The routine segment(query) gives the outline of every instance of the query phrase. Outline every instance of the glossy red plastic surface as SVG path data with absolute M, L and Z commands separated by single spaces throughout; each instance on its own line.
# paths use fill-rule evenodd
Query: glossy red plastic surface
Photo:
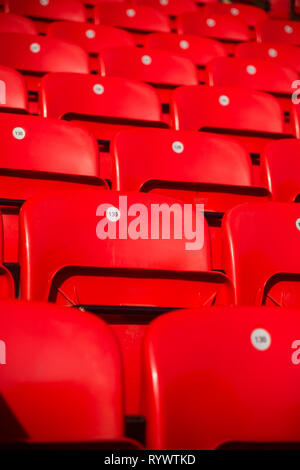
M 99 54 L 104 49 L 108 47 L 127 46 L 135 46 L 135 42 L 132 36 L 128 32 L 111 26 L 101 25 L 93 25 L 89 23 L 61 22 L 55 22 L 50 25 L 48 31 L 48 36 L 72 42 L 77 44 L 83 48 L 87 53 Z
M 296 443 L 300 441 L 300 431 L 296 423 L 300 420 L 299 409 L 299 338 L 300 318 L 298 310 L 271 308 L 220 308 L 215 307 L 171 313 L 163 316 L 151 324 L 146 340 L 144 358 L 145 375 L 144 390 L 147 425 L 147 446 L 151 449 L 214 449 L 229 443 L 241 444 L 246 443 L 261 444 Z
M 102 75 L 109 76 L 117 76 L 147 82 L 151 84 L 167 86 L 190 85 L 194 85 L 198 84 L 197 70 L 194 64 L 190 60 L 179 55 L 167 51 L 143 48 L 123 47 L 113 47 L 115 48 L 106 49 L 101 52 L 100 59 L 100 67 Z
M 295 308 L 299 308 L 300 304 L 299 286 L 300 276 L 300 252 L 299 248 L 300 232 L 300 205 L 291 203 L 277 203 L 273 202 L 264 204 L 246 204 L 235 207 L 224 217 L 222 225 L 224 237 L 224 262 L 225 270 L 235 286 L 236 303 L 244 305 L 259 305 L 264 304 Z
M 58 20 L 81 21 L 85 21 L 85 10 L 83 4 L 77 0 L 26 0 L 4 0 L 5 9 L 10 12 L 25 16 L 47 20 Z
M 268 14 L 261 8 L 256 7 L 251 5 L 247 5 L 240 3 L 235 2 L 233 3 L 227 3 L 213 2 L 205 7 L 206 14 L 219 14 L 230 15 L 236 18 L 240 19 L 250 26 L 254 26 L 268 19 Z
M 256 26 L 257 40 L 259 42 L 276 42 L 285 44 L 296 45 L 300 45 L 300 25 L 298 21 L 282 20 L 276 20 L 270 19 Z
M 272 59 L 272 62 L 279 63 L 297 71 L 299 74 L 300 70 L 300 48 L 286 44 L 282 44 L 277 42 L 265 42 L 261 43 L 253 42 L 249 42 L 241 44 L 236 47 L 236 57 L 251 59 Z
M 207 68 L 210 85 L 240 87 L 248 88 L 256 90 L 270 92 L 270 93 L 290 96 L 292 92 L 292 83 L 298 79 L 298 75 L 295 71 L 271 60 L 230 58 L 217 58 L 210 62 Z
M 117 3 L 103 2 L 96 6 L 95 12 L 96 24 L 104 24 L 121 27 L 128 30 L 144 32 L 170 32 L 171 30 L 170 23 L 167 15 L 166 15 L 154 8 L 143 5 L 136 5 Z
M 178 16 L 177 23 L 177 30 L 179 33 L 192 34 L 236 42 L 250 41 L 251 35 L 247 25 L 237 17 L 217 14 L 207 14 L 203 12 L 196 13 L 192 12 L 190 13 L 185 13 Z
M 100 319 L 85 312 L 39 303 L 15 302 L 0 302 L 1 338 L 6 344 L 6 363 L 1 365 L 1 374 L 0 385 L 2 418 L 0 428 L 0 441 L 19 441 L 59 443 L 66 442 L 83 442 L 114 439 L 121 439 L 124 435 L 123 385 L 121 360 L 118 343 L 111 329 Z
M 64 72 L 85 73 L 89 73 L 87 54 L 77 45 L 62 40 L 35 35 L 7 33 L 0 33 L 0 43 L 6 46 L 0 48 L 0 63 L 17 69 L 26 72 L 40 73 L 41 74 L 49 72 Z
M 205 210 L 222 213 L 237 204 L 257 196 L 265 195 L 261 188 L 254 188 L 252 176 L 251 160 L 246 150 L 240 144 L 229 138 L 207 133 L 199 133 L 191 131 L 180 131 L 153 129 L 124 131 L 117 134 L 113 141 L 112 147 L 113 161 L 113 177 L 112 182 L 114 190 L 129 191 L 155 192 L 175 196 L 187 202 L 203 203 Z
M 35 24 L 30 19 L 11 13 L 0 13 L 0 32 L 11 33 L 35 34 L 37 34 L 37 30 Z
M 206 66 L 209 61 L 217 57 L 222 57 L 227 55 L 224 45 L 218 41 L 212 39 L 199 37 L 199 36 L 187 34 L 161 33 L 154 33 L 146 37 L 145 45 L 150 48 L 164 50 L 178 54 L 189 59 L 197 65 L 202 66 Z
M 280 141 L 271 143 L 267 145 L 262 156 L 261 164 L 262 184 L 269 188 L 273 201 L 289 202 L 300 201 L 300 139 L 285 139 Z
M 283 133 L 283 120 L 280 107 L 275 98 L 264 93 L 240 88 L 227 87 L 189 86 L 177 88 L 173 93 L 173 100 L 171 104 L 171 110 L 175 129 L 186 130 L 205 130 L 208 128 L 212 129 L 235 130 L 241 133 L 245 131 L 261 133 L 279 134 Z M 190 112 L 191 107 L 195 112 Z

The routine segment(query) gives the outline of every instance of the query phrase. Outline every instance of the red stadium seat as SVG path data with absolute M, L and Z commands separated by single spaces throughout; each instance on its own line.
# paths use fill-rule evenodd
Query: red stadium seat
M 290 96 L 292 92 L 292 82 L 298 78 L 297 74 L 294 70 L 290 69 L 270 60 L 230 58 L 216 58 L 208 64 L 209 85 L 241 87 L 268 92 L 277 95 L 285 95 Z
M 209 227 L 212 244 L 212 261 L 214 269 L 222 267 L 221 243 L 221 232 L 220 227 L 223 213 L 239 203 L 250 201 L 265 201 L 269 194 L 263 187 L 256 187 L 253 183 L 251 159 L 244 148 L 238 143 L 228 138 L 215 135 L 190 131 L 178 131 L 154 129 L 124 131 L 117 134 L 112 143 L 113 167 L 112 188 L 121 191 L 138 191 L 156 193 L 175 197 L 188 203 L 199 203 L 203 204 Z
M 295 70 L 300 74 L 300 50 L 298 47 L 285 44 L 270 42 L 259 43 L 253 42 L 249 42 L 238 45 L 235 52 L 236 57 L 248 59 L 272 59 L 272 62 L 277 62 L 290 68 Z
M 0 13 L 0 32 L 11 33 L 35 34 L 37 34 L 37 29 L 34 23 L 30 19 L 17 15 L 10 13 Z
M 235 302 L 240 305 L 273 305 L 295 308 L 300 306 L 299 284 L 300 276 L 300 253 L 299 249 L 300 231 L 300 210 L 298 204 L 278 203 L 273 202 L 264 204 L 244 204 L 230 210 L 223 220 L 224 244 L 224 264 L 226 272 L 235 285 Z
M 89 23 L 61 22 L 55 22 L 49 26 L 48 36 L 72 42 L 77 44 L 85 50 L 89 54 L 97 57 L 102 50 L 109 47 L 126 46 L 135 46 L 135 42 L 132 36 L 127 32 L 123 30 L 109 26 L 101 25 L 92 25 Z M 98 61 L 96 60 L 91 61 L 93 69 L 98 70 Z
M 155 86 L 163 104 L 168 104 L 171 98 L 172 91 L 176 86 L 185 85 L 198 85 L 198 80 L 197 69 L 191 61 L 177 54 L 171 53 L 167 51 L 151 49 L 126 47 L 116 47 L 103 50 L 100 55 L 100 68 L 102 76 L 117 76 L 135 80 L 140 80 Z
M 267 145 L 262 155 L 261 164 L 262 182 L 263 186 L 267 187 L 272 195 L 272 199 L 276 201 L 287 202 L 300 202 L 300 160 L 299 156 L 300 152 L 300 143 L 299 139 L 289 139 L 271 143 Z
M 254 26 L 268 19 L 268 14 L 261 8 L 256 7 L 251 5 L 247 5 L 240 3 L 225 3 L 215 2 L 206 6 L 205 9 L 206 14 L 220 14 L 231 15 L 240 19 L 250 26 Z
M 51 72 L 64 72 L 87 73 L 89 72 L 88 56 L 79 46 L 57 39 L 39 36 L 21 34 L 5 33 L 0 33 L 0 43 L 7 46 L 0 48 L 0 63 L 15 68 L 24 73 L 28 83 L 29 90 L 33 91 L 37 91 L 41 76 L 46 73 Z
M 199 11 L 194 0 L 139 0 L 138 3 L 152 7 L 161 11 L 167 15 L 171 17 L 175 17 L 183 13 L 188 12 L 195 12 Z
M 49 22 L 56 20 L 76 21 L 80 21 L 82 22 L 86 20 L 86 15 L 84 5 L 78 0 L 4 0 L 5 11 L 28 17 L 35 20 L 40 32 L 46 32 Z
M 55 195 L 33 198 L 25 203 L 21 210 L 20 221 L 21 238 L 20 242 L 21 298 L 28 300 L 42 300 L 79 308 L 96 313 L 113 325 L 119 337 L 124 356 L 127 392 L 127 414 L 137 414 L 139 410 L 140 343 L 149 319 L 173 308 L 226 303 L 232 301 L 230 284 L 224 274 L 211 270 L 210 242 L 203 214 L 198 212 L 197 240 L 184 232 L 181 237 L 174 233 L 175 220 L 182 219 L 183 203 L 169 198 L 138 193 L 122 193 L 107 191 L 86 190 L 79 192 L 62 192 Z M 151 212 L 162 205 L 166 210 L 169 233 L 159 239 L 155 234 L 159 228 Z M 120 211 L 120 221 L 106 217 L 107 209 Z M 194 205 L 190 211 L 195 223 L 196 209 Z M 186 245 L 192 241 L 199 242 L 191 249 Z M 149 228 L 154 226 L 153 235 L 149 235 Z M 168 211 L 174 211 L 174 220 Z M 142 214 L 137 223 L 137 214 Z M 128 229 L 124 226 L 128 220 Z
M 154 49 L 166 50 L 183 56 L 191 60 L 196 65 L 199 67 L 198 76 L 200 81 L 207 81 L 206 71 L 203 70 L 211 60 L 217 57 L 222 57 L 228 54 L 224 45 L 218 41 L 215 40 L 194 35 L 166 33 L 154 33 L 147 36 L 144 46 Z
M 83 312 L 40 303 L 25 303 L 18 301 L 4 301 L 0 303 L 1 333 L 5 348 L 5 364 L 1 363 L 0 400 L 1 418 L 0 431 L 0 442 L 23 444 L 42 443 L 64 444 L 73 443 L 88 446 L 91 441 L 100 449 L 111 445 L 111 440 L 118 449 L 118 441 L 124 441 L 124 418 L 122 364 L 117 340 L 110 328 L 101 319 Z M 127 443 L 131 449 L 133 444 Z
M 253 160 L 254 165 L 258 170 L 259 156 L 269 139 L 277 139 L 285 137 L 283 115 L 281 107 L 275 98 L 265 93 L 240 88 L 197 86 L 190 86 L 177 88 L 173 94 L 173 99 L 171 103 L 171 114 L 174 128 L 178 130 L 195 130 L 206 131 L 223 134 L 231 134 L 245 145 Z M 259 183 L 255 177 L 255 184 Z
M 11 68 L 0 65 L 0 112 L 3 113 L 11 112 L 14 113 L 27 113 L 28 109 L 27 88 L 23 77 L 17 72 Z
M 145 35 L 154 32 L 171 32 L 170 22 L 168 16 L 153 8 L 143 5 L 135 5 L 119 3 L 101 3 L 96 7 L 95 18 L 96 24 L 105 24 L 120 27 L 134 33 L 137 44 L 143 45 L 145 39 Z
M 60 121 L 35 117 L 10 115 L 0 115 L 0 198 L 4 229 L 4 262 L 14 263 L 18 262 L 18 216 L 20 208 L 24 201 L 35 195 L 45 192 L 50 193 L 59 189 L 78 190 L 94 186 L 105 189 L 105 182 L 99 178 L 99 160 L 97 144 L 93 137 L 84 129 Z
M 300 45 L 300 23 L 296 21 L 274 20 L 268 20 L 256 26 L 257 38 L 257 42 L 275 42 L 292 45 Z
M 270 60 L 253 59 L 227 58 L 217 58 L 210 62 L 207 68 L 210 85 L 241 87 L 272 93 L 278 98 L 284 112 L 290 113 L 292 105 L 291 96 L 293 91 L 292 86 L 293 82 L 298 79 L 298 74 L 293 70 Z M 291 133 L 291 128 L 288 129 Z
M 240 42 L 249 41 L 252 35 L 248 28 L 247 24 L 238 18 L 233 16 L 214 14 L 206 14 L 203 12 L 196 13 L 190 12 L 192 13 L 185 13 L 178 16 L 177 23 L 177 31 L 180 33 L 191 34 L 218 39 L 226 43 L 226 48 L 228 53 L 232 53 L 236 44 Z
M 298 332 L 300 327 L 299 311 L 295 310 L 272 308 L 214 308 L 208 309 L 189 310 L 167 314 L 154 321 L 150 327 L 145 346 L 144 358 L 145 378 L 143 391 L 147 424 L 147 448 L 152 449 L 191 449 L 210 450 L 220 448 L 243 449 L 292 447 L 300 443 L 300 431 L 296 424 L 299 420 L 299 372 L 297 367 L 299 354 Z M 194 461 L 192 453 L 190 463 Z
M 135 81 L 131 81 L 117 77 L 101 77 L 92 75 L 76 74 L 49 74 L 43 78 L 41 86 L 41 106 L 44 117 L 50 117 L 74 121 L 89 128 L 97 138 L 101 147 L 100 176 L 104 178 L 110 178 L 110 158 L 108 153 L 110 141 L 117 131 L 126 127 L 138 126 L 145 127 L 167 127 L 162 117 L 159 99 L 155 91 L 148 85 Z

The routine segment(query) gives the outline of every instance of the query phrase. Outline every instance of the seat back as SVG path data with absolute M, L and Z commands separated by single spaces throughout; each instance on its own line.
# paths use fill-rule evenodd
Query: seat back
M 175 129 L 180 130 L 204 130 L 208 128 L 229 130 L 257 132 L 279 134 L 283 132 L 283 122 L 280 107 L 274 98 L 264 93 L 238 88 L 225 87 L 191 86 L 186 87 L 181 87 L 174 91 L 172 104 L 173 122 Z M 189 112 L 193 106 L 194 112 Z
M 230 58 L 217 58 L 209 63 L 208 68 L 209 84 L 213 86 L 232 86 L 248 88 L 256 90 L 269 92 L 278 95 L 290 96 L 292 92 L 292 83 L 299 77 L 295 70 L 290 69 L 270 60 Z
M 37 90 L 41 75 L 50 72 L 64 72 L 85 73 L 89 73 L 88 55 L 78 46 L 62 40 L 29 34 L 0 33 L 0 42 L 7 45 L 0 49 L 0 63 L 7 66 L 15 68 L 22 72 L 27 76 L 29 89 Z
M 300 51 L 298 47 L 280 43 L 274 42 L 265 42 L 261 43 L 253 42 L 249 42 L 247 43 L 239 44 L 236 49 L 236 57 L 247 59 L 272 59 L 273 62 L 279 62 L 279 63 L 297 71 L 299 74 L 300 68 Z
M 112 144 L 113 162 L 113 189 L 123 191 L 159 192 L 170 195 L 179 194 L 186 202 L 203 203 L 205 210 L 219 213 L 224 212 L 238 201 L 261 192 L 253 186 L 251 161 L 247 152 L 240 144 L 229 138 L 208 133 L 198 133 L 191 131 L 180 131 L 153 129 L 123 131 L 117 134 Z
M 251 35 L 247 25 L 243 21 L 236 17 L 227 15 L 213 14 L 208 14 L 204 12 L 195 13 L 193 12 L 188 12 L 178 16 L 177 23 L 177 29 L 178 33 L 193 34 L 223 40 L 223 41 L 238 42 L 248 41 L 251 39 Z
M 171 28 L 169 19 L 167 15 L 156 9 L 145 5 L 134 5 L 119 3 L 110 3 L 104 2 L 98 4 L 95 9 L 95 20 L 96 24 L 104 24 L 121 27 L 132 32 L 144 35 L 151 32 L 170 32 Z M 144 39 L 136 36 L 138 42 Z
M 300 45 L 300 27 L 299 22 L 295 21 L 285 20 L 275 20 L 271 19 L 263 22 L 256 26 L 257 42 L 275 42 L 293 45 Z
M 207 65 L 209 61 L 217 57 L 221 57 L 226 56 L 227 53 L 224 45 L 219 42 L 212 39 L 199 37 L 195 35 L 185 34 L 180 35 L 172 33 L 154 33 L 148 36 L 145 43 L 147 47 L 154 49 L 166 50 L 183 56 L 189 59 L 198 66 L 202 66 L 203 67 Z
M 127 47 L 113 47 L 115 48 L 106 49 L 101 52 L 100 59 L 100 68 L 103 76 L 117 76 L 135 80 L 140 80 L 158 86 L 168 86 L 172 87 L 182 85 L 196 85 L 198 81 L 197 71 L 195 65 L 188 59 L 176 54 L 161 50 Z
M 290 203 L 273 203 L 264 204 L 247 204 L 238 206 L 227 213 L 223 220 L 224 260 L 225 271 L 233 282 L 235 287 L 235 300 L 237 304 L 248 305 L 274 305 L 288 307 L 299 307 L 300 303 L 299 289 L 300 271 L 300 252 L 298 248 L 300 236 L 300 210 L 299 205 Z
M 53 23 L 49 26 L 48 35 L 50 37 L 72 42 L 77 44 L 88 53 L 97 55 L 104 49 L 108 47 L 129 46 L 134 46 L 135 44 L 133 37 L 126 31 L 111 26 L 103 25 L 93 25 L 89 23 L 81 23 L 69 22 L 63 21 L 65 22 L 57 22 Z
M 84 6 L 82 2 L 78 0 L 25 0 L 27 1 L 19 0 L 4 0 L 5 9 L 9 12 L 41 20 L 51 21 L 56 20 L 79 21 L 85 21 L 86 16 Z
M 1 344 L 4 350 L 0 364 L 1 370 L 0 395 L 1 422 L 0 427 L 0 441 L 21 442 L 19 441 L 59 443 L 97 441 L 123 438 L 124 432 L 123 384 L 121 358 L 117 341 L 108 325 L 95 316 L 75 310 L 39 303 L 15 302 L 0 302 L 1 332 Z
M 243 448 L 243 444 L 276 448 L 281 444 L 294 445 L 300 441 L 299 427 L 294 424 L 300 419 L 299 412 L 299 336 L 300 319 L 298 310 L 271 308 L 213 308 L 175 312 L 162 316 L 152 323 L 147 334 L 144 350 L 144 382 L 143 393 L 145 404 L 144 410 L 147 421 L 147 448 L 152 449 L 214 449 L 230 444 L 236 448 Z
M 237 3 L 231 4 L 227 3 L 214 2 L 206 6 L 205 9 L 206 14 L 219 14 L 230 15 L 240 19 L 250 26 L 254 26 L 268 19 L 268 14 L 261 8 L 256 7 L 252 5 L 246 5 L 242 3 Z

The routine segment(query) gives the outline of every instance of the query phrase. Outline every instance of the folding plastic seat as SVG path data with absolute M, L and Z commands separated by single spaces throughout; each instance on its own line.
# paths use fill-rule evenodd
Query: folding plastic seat
M 0 65 L 0 113 L 28 113 L 28 106 L 27 91 L 25 82 L 23 77 L 17 72 L 14 69 Z
M 124 445 L 128 448 L 140 447 L 124 437 L 124 416 L 122 368 L 118 342 L 108 325 L 95 316 L 72 309 L 68 309 L 43 303 L 24 303 L 20 301 L 2 301 L 0 305 L 1 331 L 1 357 L 0 406 L 1 412 L 0 437 L 1 447 L 10 446 L 30 447 L 34 443 L 59 445 L 63 448 L 73 443 L 75 448 L 79 445 L 87 448 L 91 442 L 98 449 L 114 446 Z
M 228 55 L 225 46 L 218 41 L 207 38 L 202 38 L 199 36 L 186 34 L 160 33 L 153 33 L 148 36 L 145 42 L 145 46 L 154 49 L 166 50 L 183 56 L 191 60 L 199 68 L 198 73 L 198 77 L 201 82 L 205 82 L 207 79 L 205 68 L 209 62 L 211 60 L 217 57 L 222 57 Z
M 135 42 L 132 36 L 127 32 L 123 30 L 109 26 L 101 25 L 92 25 L 88 23 L 60 22 L 55 22 L 49 26 L 48 36 L 72 42 L 77 44 L 90 54 L 91 58 L 90 62 L 93 70 L 98 70 L 98 62 L 96 58 L 102 50 L 109 47 L 126 46 L 135 46 Z
M 272 20 L 270 19 L 256 26 L 257 40 L 259 42 L 276 42 L 285 44 L 296 45 L 300 45 L 300 25 L 298 21 Z
M 213 86 L 230 86 L 248 88 L 256 90 L 265 91 L 277 95 L 291 95 L 292 88 L 291 87 L 292 82 L 298 78 L 297 73 L 293 70 L 268 60 L 254 59 L 253 60 L 236 58 L 224 58 L 220 57 L 211 61 L 208 66 L 209 84 Z
M 138 45 L 143 45 L 145 40 L 145 35 L 154 32 L 171 32 L 171 26 L 168 16 L 156 9 L 143 5 L 135 5 L 119 3 L 100 3 L 95 10 L 95 20 L 96 24 L 105 24 L 120 27 L 134 33 L 135 40 Z
M 84 5 L 78 0 L 4 0 L 5 11 L 28 17 L 35 21 L 40 32 L 46 33 L 49 23 L 49 22 L 57 20 L 78 21 L 86 21 L 86 15 Z
M 228 15 L 210 14 L 203 12 L 196 13 L 191 12 L 189 13 L 184 13 L 177 18 L 177 31 L 180 33 L 189 34 L 193 34 L 220 40 L 226 44 L 227 53 L 234 53 L 235 44 L 251 40 L 252 35 L 246 23 L 236 17 Z
M 30 19 L 17 15 L 10 13 L 0 13 L 0 32 L 20 33 L 27 34 L 37 34 L 37 29 L 34 23 Z
M 211 269 L 210 242 L 203 214 L 193 205 L 185 213 L 190 222 L 183 222 L 184 203 L 163 196 L 107 191 L 86 190 L 79 192 L 65 192 L 33 198 L 25 203 L 21 210 L 20 223 L 21 237 L 20 241 L 21 297 L 27 300 L 42 300 L 79 308 L 96 313 L 113 325 L 121 343 L 125 365 L 127 414 L 138 414 L 140 399 L 139 379 L 140 373 L 140 344 L 149 319 L 171 309 L 198 305 L 223 304 L 231 301 L 231 286 L 224 274 Z M 162 210 L 162 224 L 155 216 Z M 191 223 L 198 228 L 192 235 Z M 184 231 L 179 233 L 184 223 Z
M 282 108 L 274 97 L 262 92 L 254 91 L 241 88 L 197 86 L 190 86 L 177 88 L 173 93 L 173 98 L 171 104 L 171 116 L 174 128 L 178 130 L 192 130 L 207 131 L 222 134 L 230 134 L 245 145 L 251 156 L 255 171 L 254 180 L 255 184 L 259 184 L 258 171 L 260 154 L 266 144 L 271 140 L 287 137 L 284 128 Z
M 196 12 L 200 9 L 196 6 L 196 2 L 192 0 L 139 0 L 138 4 L 143 4 L 157 9 L 161 11 L 167 15 L 171 17 L 175 17 L 183 13 L 188 12 Z
M 295 71 L 284 66 L 279 63 L 273 62 L 269 60 L 254 59 L 226 58 L 217 58 L 210 62 L 207 69 L 210 85 L 242 87 L 256 90 L 265 91 L 271 93 L 277 97 L 281 105 L 284 112 L 290 115 L 292 103 L 291 99 L 293 82 L 298 79 L 298 75 Z M 291 130 L 291 124 L 287 129 Z
M 6 45 L 0 49 L 0 63 L 17 69 L 23 73 L 26 78 L 29 90 L 37 92 L 41 76 L 49 72 L 64 72 L 87 73 L 89 72 L 88 56 L 80 47 L 74 44 L 64 41 L 58 39 L 26 34 L 0 33 L 0 43 Z
M 70 124 L 54 120 L 28 116 L 6 115 L 0 115 L 0 197 L 4 228 L 4 258 L 6 263 L 16 263 L 18 259 L 18 215 L 23 202 L 31 197 L 44 192 L 50 193 L 59 189 L 77 190 L 96 186 L 100 190 L 106 187 L 104 181 L 100 179 L 99 160 L 97 144 L 93 137 L 86 130 Z
M 206 133 L 199 133 L 192 131 L 178 131 L 155 129 L 122 131 L 115 136 L 112 145 L 113 166 L 112 179 L 112 188 L 121 191 L 136 191 L 156 193 L 174 197 L 188 203 L 202 203 L 209 226 L 210 235 L 212 243 L 212 262 L 214 269 L 222 269 L 221 238 L 221 232 L 220 227 L 223 214 L 232 207 L 243 202 L 252 201 L 264 201 L 268 199 L 269 195 L 266 189 L 254 185 L 253 181 L 251 160 L 246 150 L 238 143 L 231 139 Z
M 132 81 L 117 77 L 102 77 L 93 75 L 57 73 L 59 74 L 49 74 L 43 78 L 41 85 L 41 106 L 44 117 L 50 117 L 72 121 L 79 123 L 90 129 L 96 137 L 101 148 L 100 168 L 102 177 L 107 178 L 111 177 L 109 149 L 110 141 L 117 131 L 129 127 L 168 127 L 163 120 L 159 99 L 154 89 L 148 85 L 137 81 Z
M 273 202 L 264 204 L 244 204 L 236 207 L 227 213 L 223 220 L 224 258 L 225 271 L 235 284 L 235 303 L 242 305 L 273 305 L 299 308 L 300 304 L 299 288 L 300 272 L 300 253 L 299 249 L 300 227 L 300 210 L 298 204 Z
M 154 321 L 149 329 L 144 350 L 144 362 L 145 378 L 143 392 L 147 422 L 147 447 L 151 449 L 249 449 L 269 449 L 299 448 L 300 432 L 296 423 L 300 420 L 299 409 L 299 344 L 298 335 L 300 319 L 298 310 L 271 308 L 229 308 L 214 307 L 175 312 L 162 316 Z M 189 460 L 191 465 L 194 461 L 193 454 Z
M 176 54 L 167 51 L 143 48 L 121 47 L 116 47 L 103 50 L 100 55 L 100 68 L 102 76 L 117 76 L 135 80 L 143 81 L 152 85 L 156 88 L 163 105 L 168 105 L 174 88 L 181 85 L 198 85 L 198 76 L 196 67 L 190 60 Z
M 270 42 L 259 43 L 253 42 L 249 42 L 238 45 L 235 52 L 236 57 L 242 58 L 253 59 L 272 59 L 272 62 L 277 62 L 290 68 L 295 70 L 300 74 L 300 51 L 298 47 L 285 44 Z
M 231 15 L 240 19 L 250 26 L 254 26 L 268 19 L 268 14 L 261 8 L 250 5 L 239 3 L 226 3 L 214 2 L 206 6 L 205 9 L 206 14 L 220 14 Z

